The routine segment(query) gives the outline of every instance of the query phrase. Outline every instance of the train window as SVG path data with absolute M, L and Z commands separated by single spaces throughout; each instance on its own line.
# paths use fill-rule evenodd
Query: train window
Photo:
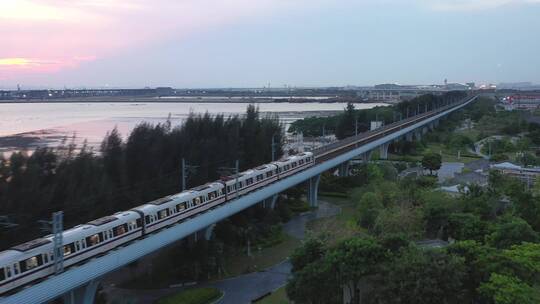
M 95 234 L 86 238 L 86 241 L 89 247 L 92 246 L 93 246 L 99 243 L 101 238 L 100 237 L 98 234 Z
M 142 222 L 141 218 L 138 218 L 136 221 L 136 225 L 138 228 L 142 227 Z
M 75 247 L 73 243 L 70 243 L 72 244 L 64 245 L 64 256 L 67 256 L 75 252 Z
M 186 209 L 186 202 L 181 202 L 183 203 L 178 204 L 176 207 L 177 212 L 181 211 Z
M 197 197 L 193 199 L 194 206 L 195 205 L 199 205 L 201 202 L 201 198 L 199 197 Z
M 146 215 L 145 217 L 145 221 L 147 225 L 148 224 L 151 223 L 151 219 L 150 215 Z
M 168 215 L 168 209 L 164 209 L 159 211 L 158 212 L 158 219 L 162 219 L 167 217 Z
M 116 237 L 125 234 L 127 231 L 127 224 L 123 224 L 113 228 L 113 236 Z
M 134 221 L 130 222 L 131 229 L 136 229 L 137 227 L 137 221 Z
M 48 255 L 47 254 L 43 254 L 44 263 L 46 263 L 44 264 L 48 263 Z
M 295 168 L 297 166 L 296 162 L 294 162 L 291 164 L 292 168 Z
M 299 160 L 298 164 L 301 165 L 305 162 L 304 161 L 302 158 L 301 160 Z
M 0 270 L 0 281 L 2 281 L 6 279 L 5 270 L 6 269 L 2 268 Z
M 76 241 L 75 244 L 76 251 L 79 251 L 81 247 L 80 246 L 80 242 L 78 241 Z
M 19 273 L 19 268 L 18 264 L 13 264 L 14 271 L 14 275 L 18 275 Z
M 32 269 L 37 267 L 43 264 L 42 257 L 41 255 L 38 255 L 25 260 L 20 262 L 19 264 L 20 264 L 21 273 Z
M 266 177 L 268 178 L 272 176 L 273 176 L 273 171 L 268 171 L 270 172 L 266 172 Z
M 11 276 L 11 269 L 9 266 L 5 268 L 6 270 L 6 274 L 9 279 Z
M 263 174 L 261 174 L 256 177 L 258 182 L 259 181 L 260 181 L 264 179 L 264 178 Z
M 214 192 L 210 192 L 208 195 L 208 196 L 210 200 L 216 198 L 217 194 L 216 191 L 212 191 Z

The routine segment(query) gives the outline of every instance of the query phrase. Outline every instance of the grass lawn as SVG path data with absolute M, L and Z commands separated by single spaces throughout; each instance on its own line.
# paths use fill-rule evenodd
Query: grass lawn
M 463 156 L 464 154 L 468 154 L 471 152 L 465 151 L 461 151 L 461 156 L 459 159 L 457 156 L 457 152 L 450 151 L 445 147 L 441 144 L 437 143 L 429 143 L 426 149 L 436 153 L 442 153 L 442 161 L 445 162 L 459 162 L 466 163 L 480 159 L 482 158 L 479 158 Z M 421 161 L 421 156 L 420 159 Z
M 351 201 L 350 197 L 346 198 L 341 198 L 324 196 L 320 196 L 320 200 L 328 202 L 341 208 L 342 212 L 336 216 L 325 218 L 316 219 L 307 223 L 306 228 L 309 234 L 327 239 L 331 243 L 336 243 L 342 240 L 363 232 L 363 229 L 356 223 L 356 213 L 355 204 Z
M 291 303 L 287 297 L 285 289 L 285 287 L 281 287 L 275 291 L 270 295 L 261 300 L 256 302 L 258 304 L 289 304 Z
M 197 288 L 195 289 L 190 289 L 182 291 L 176 294 L 159 299 L 155 304 L 204 304 L 211 303 L 216 300 L 222 296 L 222 292 L 217 289 L 213 288 Z
M 283 242 L 271 247 L 259 249 L 254 246 L 251 249 L 252 256 L 248 257 L 245 252 L 240 253 L 227 257 L 224 264 L 226 268 L 225 271 L 225 277 L 231 277 L 246 273 L 262 270 L 278 263 L 286 259 L 293 251 L 295 249 L 301 245 L 301 241 L 294 238 L 284 233 L 284 238 Z

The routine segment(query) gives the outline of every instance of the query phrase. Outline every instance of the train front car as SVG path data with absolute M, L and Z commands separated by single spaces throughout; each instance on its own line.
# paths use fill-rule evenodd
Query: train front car
M 122 244 L 129 242 L 142 236 L 140 215 L 135 212 L 127 211 L 117 213 L 113 216 L 108 216 L 95 220 L 83 225 L 79 225 L 63 232 L 62 236 L 63 244 L 62 250 L 63 254 L 63 266 L 67 268 L 101 253 L 106 252 Z M 11 248 L 0 253 L 0 293 L 4 293 L 50 275 L 54 273 L 53 236 L 47 236 Z
M 3 294 L 33 281 L 50 275 L 53 271 L 49 267 L 52 260 L 49 255 L 53 250 L 52 237 L 44 237 L 21 244 L 4 251 L 0 252 L 0 294 Z

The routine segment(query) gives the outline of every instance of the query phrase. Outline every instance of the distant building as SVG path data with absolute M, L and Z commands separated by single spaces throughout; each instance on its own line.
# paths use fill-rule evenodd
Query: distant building
M 530 187 L 537 179 L 540 175 L 540 168 L 536 167 L 532 168 L 522 167 L 509 162 L 502 162 L 504 163 L 494 164 L 490 166 L 491 170 L 495 170 L 505 175 L 517 178 L 524 182 Z
M 514 110 L 518 109 L 527 110 L 531 110 L 540 107 L 540 94 L 530 93 L 526 94 L 516 94 L 507 96 L 502 99 L 502 102 L 506 110 Z
M 170 96 L 174 95 L 174 91 L 173 88 L 169 87 L 158 87 L 154 90 L 156 91 L 156 95 L 161 97 L 162 96 Z

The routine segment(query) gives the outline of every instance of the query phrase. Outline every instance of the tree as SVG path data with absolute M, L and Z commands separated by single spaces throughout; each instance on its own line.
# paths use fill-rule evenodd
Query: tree
M 414 207 L 400 206 L 398 207 L 394 207 L 381 210 L 375 222 L 373 230 L 378 235 L 383 236 L 391 234 L 404 233 L 410 238 L 415 239 L 423 234 L 423 222 L 421 212 Z
M 380 210 L 384 208 L 380 197 L 375 193 L 371 192 L 367 192 L 362 195 L 360 200 L 357 205 L 357 209 L 360 215 L 359 220 L 361 226 L 371 229 L 375 223 L 375 221 L 380 211 Z
M 421 197 L 423 218 L 425 223 L 426 234 L 429 236 L 441 238 L 444 230 L 448 224 L 448 219 L 453 210 L 452 210 L 455 206 L 454 200 L 448 195 L 439 191 L 427 191 L 422 193 Z
M 479 289 L 480 294 L 491 303 L 498 304 L 534 304 L 539 302 L 540 298 L 537 290 L 534 289 L 530 286 L 519 279 L 511 276 L 501 275 L 496 273 L 492 273 L 488 282 L 482 284 Z
M 449 216 L 448 221 L 448 230 L 447 228 L 448 236 L 457 240 L 474 240 L 480 242 L 484 240 L 485 236 L 488 232 L 487 223 L 482 220 L 479 216 L 469 213 L 454 213 Z
M 493 232 L 487 237 L 489 244 L 497 248 L 509 248 L 513 245 L 520 244 L 523 242 L 536 242 L 538 239 L 538 235 L 527 222 L 520 218 L 509 216 L 502 219 L 500 222 L 496 224 Z
M 452 255 L 439 250 L 423 250 L 414 246 L 410 246 L 399 256 L 395 258 L 389 263 L 376 286 L 373 296 L 380 303 L 416 303 L 420 304 L 443 303 L 461 303 L 463 292 L 463 280 L 466 276 L 466 271 L 463 258 Z
M 335 134 L 338 139 L 341 139 L 355 135 L 355 129 L 356 117 L 355 108 L 353 103 L 349 102 L 344 110 L 344 113 L 340 117 L 337 124 Z
M 341 290 L 336 272 L 331 262 L 323 259 L 316 262 L 308 264 L 301 270 L 293 273 L 293 275 L 288 281 L 286 287 L 287 296 L 296 303 L 303 304 L 337 304 L 342 303 L 341 298 Z
M 381 265 L 387 258 L 385 250 L 375 239 L 369 238 L 352 238 L 342 242 L 333 250 L 328 254 L 326 258 L 332 266 L 338 277 L 340 284 L 348 294 L 352 304 L 359 304 L 362 298 L 361 290 L 361 286 L 369 281 L 369 277 L 373 276 L 381 270 Z
M 439 170 L 441 166 L 442 162 L 442 158 L 441 155 L 433 152 L 428 152 L 423 156 L 422 161 L 422 166 L 426 169 L 430 170 L 430 175 L 433 175 L 433 171 L 435 170 Z
M 313 263 L 321 259 L 324 255 L 326 247 L 325 243 L 321 240 L 317 238 L 309 238 L 304 242 L 302 246 L 296 249 L 291 255 L 290 259 L 292 266 L 292 272 L 300 271 L 304 268 L 309 264 Z
M 466 299 L 471 302 L 478 298 L 478 288 L 482 282 L 484 282 L 492 269 L 497 268 L 496 249 L 472 240 L 468 240 L 464 241 L 459 241 L 452 244 L 446 249 L 449 254 L 463 258 L 466 271 L 466 275 L 463 281 L 463 287 Z

